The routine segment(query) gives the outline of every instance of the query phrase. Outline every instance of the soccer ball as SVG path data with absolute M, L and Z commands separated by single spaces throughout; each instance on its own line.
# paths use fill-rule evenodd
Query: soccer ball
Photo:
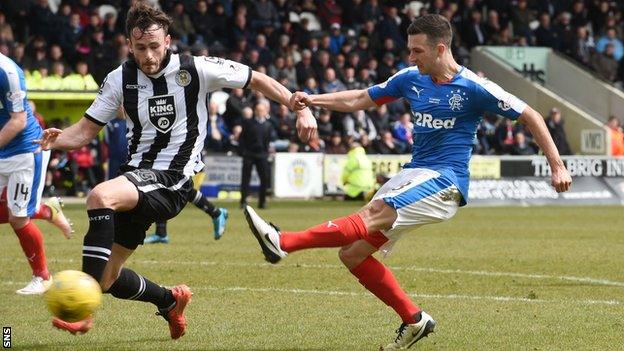
M 76 322 L 84 319 L 93 313 L 96 308 L 101 304 L 101 289 L 97 281 L 84 272 L 72 270 L 66 270 L 58 273 L 53 276 L 53 282 L 49 288 L 45 293 L 44 297 L 49 310 L 53 315 L 62 320 L 68 322 Z

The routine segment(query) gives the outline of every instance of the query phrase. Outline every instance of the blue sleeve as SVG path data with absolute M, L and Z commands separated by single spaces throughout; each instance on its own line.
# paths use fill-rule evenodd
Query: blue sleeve
M 25 111 L 26 97 L 24 74 L 16 66 L 0 70 L 0 99 L 5 109 L 9 112 L 20 112 Z
M 404 96 L 402 88 L 409 74 L 407 73 L 413 69 L 407 68 L 398 72 L 389 78 L 384 82 L 370 87 L 367 91 L 371 99 L 379 106 L 391 102 Z
M 476 107 L 481 110 L 478 112 L 490 112 L 515 120 L 521 115 L 527 105 L 526 103 L 503 89 L 497 84 L 486 79 L 482 79 L 481 81 L 475 83 Z

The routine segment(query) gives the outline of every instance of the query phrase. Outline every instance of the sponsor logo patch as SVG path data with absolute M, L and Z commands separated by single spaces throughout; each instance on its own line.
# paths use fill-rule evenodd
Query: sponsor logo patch
M 148 98 L 148 111 L 150 123 L 159 131 L 163 133 L 169 132 L 175 123 L 177 115 L 175 105 L 175 99 L 173 95 L 166 95 L 164 96 L 157 96 Z

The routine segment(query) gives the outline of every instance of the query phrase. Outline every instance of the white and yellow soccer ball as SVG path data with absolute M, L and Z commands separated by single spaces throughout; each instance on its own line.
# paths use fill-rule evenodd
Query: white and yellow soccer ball
M 47 306 L 49 310 L 53 315 L 62 320 L 68 322 L 76 322 L 84 319 L 93 313 L 101 303 L 102 292 L 98 282 L 89 275 L 80 271 L 70 270 L 66 270 L 55 274 L 53 277 L 53 282 L 44 295 Z

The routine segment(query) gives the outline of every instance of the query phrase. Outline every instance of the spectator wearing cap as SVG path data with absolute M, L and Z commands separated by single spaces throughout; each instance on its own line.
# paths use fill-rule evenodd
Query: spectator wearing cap
M 560 155 L 569 155 L 572 153 L 567 138 L 564 128 L 564 121 L 561 112 L 557 107 L 553 107 L 545 121 L 548 129 L 553 140 L 558 150 Z
M 341 32 L 341 25 L 338 23 L 333 23 L 330 27 L 330 41 L 329 50 L 333 55 L 337 55 L 340 51 L 342 46 L 346 40 L 345 36 Z

